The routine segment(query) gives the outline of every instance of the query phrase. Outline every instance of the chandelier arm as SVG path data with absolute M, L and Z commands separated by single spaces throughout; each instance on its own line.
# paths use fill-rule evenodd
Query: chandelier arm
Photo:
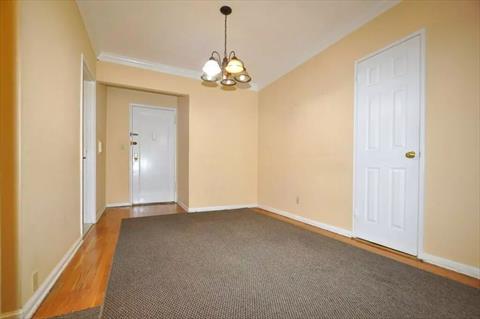
M 228 57 L 229 60 L 233 57 L 231 56 L 236 57 L 236 53 L 233 49 L 229 54 Z
M 221 61 L 221 56 L 219 52 L 215 50 L 213 52 L 212 50 L 211 57 L 213 57 L 220 65 Z M 217 57 L 215 57 L 215 53 L 216 55 Z M 216 58 L 218 57 L 218 59 Z

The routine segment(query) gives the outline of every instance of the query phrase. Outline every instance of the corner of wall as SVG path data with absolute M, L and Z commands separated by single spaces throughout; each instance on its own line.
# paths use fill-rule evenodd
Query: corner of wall
M 19 109 L 17 91 L 18 86 L 17 77 L 18 68 L 17 64 L 18 12 L 18 1 L 0 1 L 0 46 L 2 50 L 0 57 L 0 106 L 0 159 L 0 280 L 0 312 L 9 315 L 15 314 L 19 304 L 18 269 L 18 172 L 19 167 L 18 158 L 18 113 Z

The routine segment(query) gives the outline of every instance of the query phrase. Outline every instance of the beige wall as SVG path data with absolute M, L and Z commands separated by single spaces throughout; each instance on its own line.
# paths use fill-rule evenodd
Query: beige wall
M 32 274 L 38 271 L 40 285 L 66 253 L 80 237 L 80 169 L 81 165 L 80 142 L 80 100 L 81 54 L 84 54 L 92 72 L 95 71 L 95 56 L 86 33 L 78 8 L 74 1 L 20 1 L 20 35 L 19 39 L 21 68 L 20 73 L 20 94 L 21 106 L 20 125 L 21 153 L 20 166 L 21 174 L 20 185 L 21 195 L 19 223 L 21 304 L 25 303 L 33 294 Z
M 110 84 L 163 92 L 179 96 L 189 95 L 189 126 L 188 130 L 189 138 L 189 154 L 188 195 L 189 207 L 203 207 L 227 205 L 241 205 L 257 202 L 257 92 L 246 90 L 227 91 L 217 88 L 204 87 L 200 81 L 122 65 L 104 62 L 97 62 L 97 80 Z M 107 135 L 108 145 L 121 142 L 111 141 Z M 119 197 L 108 200 L 117 200 Z M 128 167 L 123 169 L 128 172 Z
M 17 217 L 18 213 L 17 200 L 17 174 L 18 163 L 17 150 L 17 101 L 16 97 L 17 89 L 17 66 L 15 62 L 17 51 L 16 42 L 17 6 L 15 1 L 0 1 L 0 46 L 1 50 L 0 59 L 0 165 L 0 293 L 0 313 L 12 311 L 18 307 L 17 266 Z
M 106 205 L 106 149 L 106 129 L 107 99 L 107 88 L 104 84 L 96 83 L 96 133 L 97 147 L 96 170 L 96 213 L 97 219 L 100 217 L 104 210 Z M 99 148 L 99 142 L 101 145 L 101 152 Z
M 107 86 L 107 143 L 106 198 L 107 204 L 130 203 L 130 188 L 129 161 L 130 139 L 129 135 L 130 129 L 130 104 L 135 103 L 153 106 L 164 107 L 177 107 L 177 97 L 175 96 L 122 88 Z
M 261 91 L 259 105 L 259 203 L 279 209 L 289 211 L 327 224 L 352 230 L 352 190 L 354 61 L 422 28 L 426 28 L 426 176 L 424 249 L 427 253 L 476 267 L 480 267 L 480 122 L 480 82 L 479 43 L 480 35 L 479 2 L 447 1 L 410 1 L 401 3 L 343 39 Z M 300 196 L 300 204 L 296 205 L 296 195 Z
M 107 130 L 108 142 L 106 145 L 107 154 L 106 177 L 106 203 L 112 205 L 130 202 L 129 147 L 130 104 L 135 103 L 153 106 L 166 107 L 173 107 L 177 109 L 177 196 L 179 201 L 188 206 L 189 201 L 188 197 L 189 149 L 189 101 L 188 96 L 177 96 L 124 88 L 107 86 Z
M 103 62 L 97 64 L 75 1 L 21 1 L 19 5 L 20 111 L 20 204 L 18 217 L 19 259 L 19 305 L 24 303 L 33 295 L 32 274 L 38 270 L 40 285 L 80 236 L 80 53 L 84 54 L 93 72 L 97 69 L 97 80 L 114 85 L 164 92 L 179 96 L 178 106 L 189 105 L 178 116 L 188 120 L 189 126 L 179 127 L 178 136 L 189 136 L 177 154 L 189 154 L 179 165 L 184 175 L 179 172 L 179 197 L 196 207 L 257 203 L 257 168 L 259 203 L 299 214 L 334 226 L 351 229 L 352 185 L 353 61 L 425 26 L 427 37 L 426 192 L 425 203 L 425 249 L 427 253 L 478 267 L 480 263 L 480 153 L 480 123 L 479 2 L 403 2 L 293 71 L 258 93 L 246 90 L 226 91 L 202 86 L 200 81 Z M 107 173 L 107 197 L 110 202 L 128 201 L 128 132 L 111 140 L 109 131 L 123 121 L 111 125 L 108 121 L 106 134 L 98 127 L 99 139 L 106 138 L 106 152 L 97 157 L 100 170 L 103 156 L 107 162 L 117 154 L 124 166 L 119 168 L 120 190 L 108 193 L 111 174 Z M 13 311 L 17 300 L 13 297 L 2 311 Z M 119 117 L 108 104 L 106 119 Z M 300 196 L 300 205 L 295 204 L 296 195 Z
M 181 202 L 181 205 L 188 207 L 189 203 L 189 100 L 188 96 L 178 96 L 177 121 L 177 202 Z

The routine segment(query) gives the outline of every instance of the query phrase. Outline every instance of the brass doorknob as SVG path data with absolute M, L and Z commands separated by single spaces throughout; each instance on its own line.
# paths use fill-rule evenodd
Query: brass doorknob
M 405 156 L 408 158 L 415 158 L 416 154 L 415 151 L 410 151 L 406 153 L 405 152 Z

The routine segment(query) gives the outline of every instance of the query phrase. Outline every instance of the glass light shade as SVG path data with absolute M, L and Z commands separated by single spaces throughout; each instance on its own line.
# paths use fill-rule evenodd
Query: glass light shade
M 224 75 L 223 78 L 220 83 L 225 86 L 233 86 L 237 83 L 236 82 L 230 75 Z
M 231 58 L 231 59 L 227 65 L 225 69 L 226 69 L 226 71 L 232 74 L 237 74 L 243 72 L 244 70 L 245 69 L 242 61 L 238 59 L 235 56 Z
M 210 77 L 216 76 L 217 75 L 220 73 L 221 73 L 221 69 L 217 61 L 212 57 L 211 57 L 205 64 L 202 69 L 203 72 Z
M 247 83 L 251 81 L 251 76 L 247 73 L 246 69 L 245 71 L 239 74 L 234 77 L 237 82 L 243 83 Z
M 201 79 L 208 82 L 214 82 L 218 81 L 220 77 L 219 78 L 219 74 L 213 75 L 213 76 L 206 74 L 208 73 L 204 73 L 201 75 Z

